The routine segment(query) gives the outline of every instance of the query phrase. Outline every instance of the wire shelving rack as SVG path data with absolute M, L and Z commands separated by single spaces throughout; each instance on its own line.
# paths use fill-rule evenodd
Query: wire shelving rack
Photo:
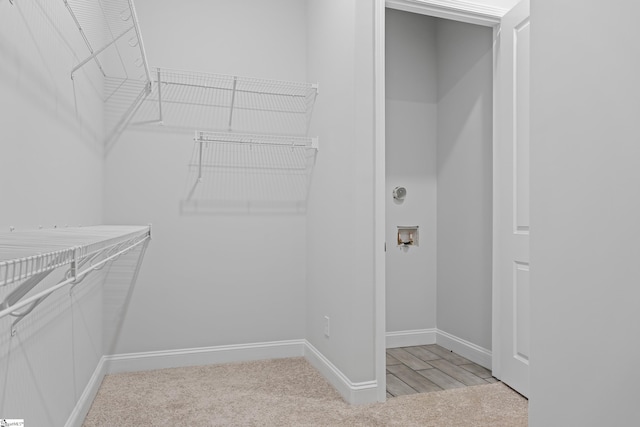
M 81 227 L 57 228 L 49 230 L 29 230 L 0 233 L 0 289 L 2 297 L 0 304 L 0 317 L 11 316 L 16 318 L 12 326 L 12 335 L 14 325 L 27 315 L 51 294 L 64 286 L 78 284 L 93 271 L 102 269 L 106 264 L 141 245 L 146 245 L 151 237 L 151 226 L 92 226 Z M 43 290 L 41 284 L 53 271 L 65 267 L 69 267 L 62 279 L 56 284 L 45 286 Z
M 106 145 L 114 141 L 124 130 L 144 99 L 151 91 L 152 80 L 139 24 L 133 0 L 63 0 L 66 7 L 86 47 L 86 56 L 71 69 L 71 78 L 75 81 L 82 78 L 89 78 L 79 72 L 87 67 L 92 67 L 98 71 L 103 89 L 103 100 L 105 113 L 104 128 L 104 141 Z
M 317 154 L 317 138 L 305 137 L 220 133 L 197 131 L 188 174 L 186 196 L 181 205 L 182 212 L 222 212 L 226 210 L 254 212 L 259 211 L 272 211 L 302 213 L 306 210 L 306 202 L 311 173 Z
M 150 95 L 146 98 L 134 120 L 136 124 L 147 124 L 158 123 L 170 128 L 223 132 L 307 136 L 311 117 L 318 90 L 317 84 L 272 80 L 160 68 L 155 68 L 152 73 L 153 85 Z

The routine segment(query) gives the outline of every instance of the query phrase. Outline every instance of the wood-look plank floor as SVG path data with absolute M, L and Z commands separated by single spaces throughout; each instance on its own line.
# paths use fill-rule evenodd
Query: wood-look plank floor
M 469 386 L 493 383 L 498 381 L 491 375 L 491 371 L 436 344 L 428 345 L 389 349 L 387 351 L 387 398 L 409 394 L 422 393 Z

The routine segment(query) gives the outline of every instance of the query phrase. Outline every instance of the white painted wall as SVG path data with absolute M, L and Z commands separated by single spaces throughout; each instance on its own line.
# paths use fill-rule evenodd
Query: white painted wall
M 576 426 L 635 425 L 640 417 L 637 386 L 640 374 L 635 367 L 640 357 L 640 343 L 638 339 L 640 288 L 640 248 L 638 244 L 640 208 L 638 193 L 640 148 L 637 125 L 640 114 L 640 50 L 637 18 L 640 14 L 640 2 L 629 1 L 606 4 L 592 0 L 579 3 L 536 0 L 531 3 L 531 279 L 531 381 L 530 426 Z M 590 370 L 613 357 L 602 374 L 589 375 Z
M 306 338 L 314 346 L 353 382 L 369 381 L 374 379 L 373 196 L 373 15 L 373 3 L 365 0 L 308 0 L 308 47 L 307 58 L 308 80 L 320 82 L 320 94 L 316 103 L 311 133 L 319 135 L 321 143 L 310 191 L 307 219 L 307 265 Z M 329 339 L 324 336 L 324 316 L 330 316 L 331 331 Z
M 102 220 L 102 105 L 97 94 L 87 83 L 87 77 L 96 78 L 95 74 L 82 72 L 77 75 L 75 97 L 69 71 L 88 52 L 63 3 L 40 0 L 25 2 L 0 1 L 0 187 L 2 191 L 0 214 L 0 230 L 6 233 L 11 225 L 21 230 L 55 226 L 100 224 Z M 0 319 L 0 413 L 3 418 L 25 418 L 27 425 L 59 426 L 64 424 L 102 355 L 101 274 L 93 274 L 70 297 L 68 289 L 55 293 L 18 324 L 16 336 L 10 337 L 11 316 Z M 0 289 L 0 302 L 16 287 L 11 285 Z M 59 279 L 62 272 L 57 272 L 47 280 Z M 101 92 L 101 81 L 96 79 L 97 89 Z
M 437 162 L 438 166 L 437 219 L 437 323 L 438 329 L 487 349 L 491 349 L 492 289 L 492 81 L 492 28 L 439 19 L 437 23 L 438 106 L 438 131 Z
M 64 5 L 52 5 L 40 0 L 18 5 L 5 1 L 0 4 L 0 56 L 0 125 L 2 140 L 0 147 L 0 180 L 3 190 L 0 214 L 0 229 L 7 232 L 10 225 L 18 229 L 72 225 L 88 225 L 100 222 L 102 207 L 101 185 L 102 181 L 102 105 L 96 92 L 86 84 L 88 75 L 81 71 L 75 82 L 77 95 L 74 101 L 74 83 L 70 78 L 70 71 L 79 61 L 77 56 L 86 54 L 86 49 Z M 95 79 L 96 88 L 101 91 L 101 83 L 91 71 L 88 76 Z
M 187 165 L 191 157 L 193 132 L 176 133 L 131 130 L 125 133 L 106 157 L 105 220 L 109 223 L 153 223 L 153 237 L 113 353 L 174 349 L 304 338 L 305 330 L 305 262 L 306 220 L 302 215 L 221 214 L 215 215 L 180 215 L 179 202 L 185 196 Z M 306 3 L 298 0 L 250 1 L 181 2 L 141 0 L 136 5 L 151 65 L 306 82 Z
M 386 190 L 385 194 L 387 247 L 386 262 L 386 332 L 436 328 L 436 300 L 437 174 L 437 112 L 438 93 L 436 37 L 436 19 L 428 16 L 386 9 Z M 419 246 L 403 248 L 396 246 L 397 225 L 419 225 Z M 392 192 L 397 185 L 407 187 L 407 197 L 401 204 L 393 199 Z
M 149 61 L 152 66 L 218 73 L 279 80 L 306 81 L 306 3 L 302 0 L 235 1 L 221 0 L 210 1 L 190 0 L 179 2 L 164 0 L 137 0 L 135 3 Z

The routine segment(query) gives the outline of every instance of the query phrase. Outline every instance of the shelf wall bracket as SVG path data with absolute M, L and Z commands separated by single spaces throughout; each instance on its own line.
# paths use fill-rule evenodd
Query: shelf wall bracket
M 198 182 L 202 182 L 202 166 L 203 148 L 203 144 L 202 135 L 199 140 L 199 157 L 198 176 Z
M 30 312 L 50 294 L 69 284 L 78 283 L 87 275 L 94 271 L 102 269 L 107 263 L 117 258 L 123 254 L 144 243 L 150 238 L 148 232 L 143 235 L 134 236 L 130 239 L 103 249 L 95 254 L 85 256 L 81 259 L 75 256 L 76 255 L 80 256 L 83 251 L 81 247 L 74 248 L 74 258 L 71 262 L 71 267 L 61 282 L 25 299 L 26 294 L 51 273 L 53 269 L 32 276 L 10 294 L 5 299 L 0 306 L 0 318 L 9 315 L 16 317 L 23 317 Z M 104 255 L 105 258 L 95 263 L 88 262 Z M 28 305 L 30 307 L 20 314 L 16 311 Z M 89 266 L 81 270 L 81 266 L 89 263 Z
M 10 308 L 18 302 L 30 291 L 39 283 L 52 273 L 53 270 L 49 270 L 35 275 L 31 277 L 24 282 L 18 287 L 9 294 L 0 305 L 0 310 L 5 310 Z
M 65 5 L 72 17 L 90 53 L 93 55 L 94 51 L 84 31 L 73 10 L 69 4 L 68 0 L 64 0 Z M 102 75 L 106 77 L 106 74 L 102 66 L 97 57 L 94 56 L 94 59 Z M 73 70 L 71 73 L 71 77 L 73 80 Z
M 16 317 L 11 326 L 11 336 L 15 336 L 17 332 L 17 324 L 25 317 L 29 314 L 41 303 L 51 294 L 49 294 L 33 302 L 29 308 L 24 311 L 20 313 L 11 313 L 11 316 Z
M 119 39 L 123 37 L 133 29 L 135 29 L 135 26 L 131 26 L 124 31 L 108 43 L 96 51 L 91 51 L 91 47 L 89 45 L 87 40 L 87 45 L 90 47 L 91 55 L 82 61 L 72 69 L 71 74 L 72 80 L 76 71 L 81 68 L 87 63 L 93 59 L 97 60 L 97 56 L 112 45 L 116 43 Z M 103 75 L 107 76 L 104 71 L 100 65 L 100 69 L 102 70 Z
M 230 111 L 228 129 L 230 132 L 232 129 L 232 123 L 234 107 L 236 94 L 237 82 L 238 79 L 237 76 L 234 76 L 233 79 L 232 100 L 231 98 Z
M 133 24 L 136 34 L 138 41 L 142 59 L 144 67 L 144 70 L 147 81 L 151 82 L 151 77 L 147 60 L 142 36 L 133 0 L 128 0 L 129 8 L 131 12 L 133 19 Z
M 74 278 L 74 282 L 77 281 L 78 275 L 79 262 L 78 257 L 78 249 L 77 247 L 73 249 L 73 259 L 71 263 L 69 275 Z
M 157 83 L 158 97 L 159 119 L 160 124 L 164 123 L 163 122 L 162 101 L 162 96 L 161 89 L 162 85 L 161 74 L 161 70 L 158 66 L 157 71 Z

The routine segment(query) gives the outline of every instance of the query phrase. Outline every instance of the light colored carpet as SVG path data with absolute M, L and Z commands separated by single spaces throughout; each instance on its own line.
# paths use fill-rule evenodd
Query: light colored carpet
M 528 401 L 501 383 L 390 398 L 387 402 L 358 406 L 349 406 L 315 369 L 303 358 L 291 358 L 233 364 L 168 369 L 106 376 L 84 423 L 84 427 L 105 426 L 158 426 L 175 425 L 195 427 L 204 426 L 419 426 L 427 427 L 462 426 L 512 427 L 527 426 Z

